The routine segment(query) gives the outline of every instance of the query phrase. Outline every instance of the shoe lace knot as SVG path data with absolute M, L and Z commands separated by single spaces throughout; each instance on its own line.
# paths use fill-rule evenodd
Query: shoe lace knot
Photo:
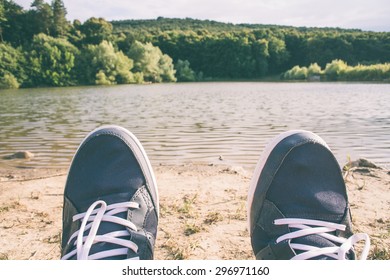
M 137 231 L 137 227 L 131 222 L 125 219 L 115 216 L 117 213 L 126 212 L 130 209 L 135 209 L 139 208 L 139 204 L 135 202 L 124 202 L 107 205 L 105 201 L 100 200 L 93 203 L 86 212 L 78 214 L 73 216 L 73 222 L 81 220 L 81 225 L 79 230 L 75 231 L 69 239 L 68 244 L 74 243 L 75 249 L 62 257 L 63 260 L 69 259 L 76 255 L 78 260 L 96 260 L 114 256 L 127 255 L 128 249 L 129 249 L 137 253 L 138 247 L 133 241 L 123 239 L 130 236 L 131 234 L 129 230 Z M 125 227 L 125 230 L 115 231 L 100 235 L 97 234 L 101 222 L 107 222 L 121 225 Z M 121 248 L 102 251 L 91 255 L 89 254 L 93 244 L 99 243 L 100 242 L 105 242 L 119 245 Z
M 346 227 L 345 225 L 328 222 L 317 220 L 290 218 L 284 218 L 274 220 L 274 225 L 287 225 L 290 229 L 294 229 L 294 231 L 285 234 L 279 237 L 276 241 L 276 244 L 286 240 L 291 240 L 290 245 L 292 249 L 302 251 L 303 253 L 298 254 L 291 259 L 304 260 L 316 257 L 321 255 L 325 255 L 334 259 L 345 260 L 347 254 L 353 247 L 356 243 L 363 240 L 365 244 L 360 257 L 361 260 L 367 259 L 370 246 L 370 240 L 368 235 L 364 233 L 360 233 L 354 234 L 348 238 L 340 237 L 329 233 L 337 231 L 345 231 Z M 321 248 L 304 244 L 294 243 L 293 239 L 306 236 L 316 234 L 334 243 L 337 246 L 325 247 Z

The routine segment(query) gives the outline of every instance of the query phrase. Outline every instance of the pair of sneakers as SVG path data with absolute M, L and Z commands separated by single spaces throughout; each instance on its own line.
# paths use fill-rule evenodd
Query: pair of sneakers
M 306 131 L 289 131 L 274 139 L 266 148 L 255 169 L 248 195 L 248 211 L 249 229 L 253 251 L 257 259 L 355 259 L 353 245 L 360 240 L 367 240 L 361 257 L 366 259 L 369 249 L 369 237 L 365 234 L 352 234 L 350 213 L 345 186 L 339 165 L 323 140 L 316 135 Z M 124 128 L 116 126 L 104 126 L 90 133 L 81 144 L 75 155 L 70 168 L 64 192 L 62 245 L 62 259 L 153 259 L 154 246 L 156 238 L 159 215 L 159 202 L 157 184 L 148 158 L 142 146 L 135 136 Z

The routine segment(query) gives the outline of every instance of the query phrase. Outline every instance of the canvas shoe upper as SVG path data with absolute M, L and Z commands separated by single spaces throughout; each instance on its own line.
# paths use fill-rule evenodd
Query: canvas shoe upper
M 159 207 L 157 186 L 150 163 L 142 146 L 135 136 L 123 128 L 116 126 L 104 126 L 90 133 L 81 144 L 74 157 L 69 172 L 64 193 L 62 247 L 62 259 L 153 259 L 154 245 L 157 233 Z
M 327 145 L 319 136 L 307 131 L 289 131 L 278 136 L 267 146 L 255 169 L 248 195 L 248 218 L 252 247 L 257 259 L 355 259 L 353 245 L 360 240 L 366 241 L 361 258 L 366 258 L 369 250 L 369 237 L 365 234 L 357 234 L 353 235 L 351 227 L 351 218 L 345 184 L 339 165 Z

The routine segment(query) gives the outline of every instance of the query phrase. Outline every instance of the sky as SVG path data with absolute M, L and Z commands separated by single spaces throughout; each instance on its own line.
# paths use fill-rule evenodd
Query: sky
M 136 0 L 63 0 L 68 12 L 67 18 L 72 21 L 76 19 L 84 21 L 91 17 L 102 17 L 108 20 L 141 19 L 156 19 L 157 17 L 206 19 L 229 23 L 247 23 L 270 24 L 294 26 L 355 28 L 365 30 L 390 32 L 390 0 L 384 0 L 265 0 Z M 33 0 L 13 0 L 18 4 L 28 9 Z M 52 0 L 46 0 L 49 4 Z

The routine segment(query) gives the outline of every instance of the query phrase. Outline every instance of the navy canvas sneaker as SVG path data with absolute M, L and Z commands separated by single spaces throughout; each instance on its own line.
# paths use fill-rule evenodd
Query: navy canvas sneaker
M 150 163 L 142 146 L 135 136 L 123 128 L 116 126 L 104 126 L 90 133 L 81 144 L 74 157 L 69 171 L 64 194 L 62 246 L 62 259 L 153 259 L 154 244 L 156 239 L 159 208 L 158 193 L 156 182 Z
M 252 247 L 257 259 L 355 259 L 353 245 L 360 240 L 366 240 L 361 259 L 367 258 L 370 244 L 369 237 L 365 234 L 352 234 L 351 219 L 345 183 L 338 163 L 326 144 L 319 136 L 307 131 L 288 131 L 275 138 L 266 148 L 255 169 L 248 195 L 248 218 Z

